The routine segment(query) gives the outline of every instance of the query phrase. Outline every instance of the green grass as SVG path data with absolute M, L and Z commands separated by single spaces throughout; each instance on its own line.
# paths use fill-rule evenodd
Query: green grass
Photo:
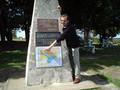
M 90 89 L 81 89 L 84 90 L 103 90 L 99 88 L 92 88 Z
M 93 44 L 99 44 L 100 42 L 98 38 L 93 38 Z
M 101 71 L 105 69 L 106 66 L 107 68 L 112 67 L 112 68 L 117 67 L 117 69 L 120 69 L 120 47 L 115 47 L 113 48 L 98 48 L 96 52 L 96 58 L 87 58 L 91 55 L 86 56 L 87 54 L 84 53 L 83 58 L 81 58 L 81 68 L 85 71 L 91 70 L 101 75 Z M 111 76 L 108 74 L 103 75 L 105 74 L 102 75 L 107 79 L 107 81 L 111 82 L 117 86 L 120 87 L 120 79 L 116 79 L 114 76 Z M 93 56 L 95 56 L 94 54 Z M 117 73 L 117 70 L 116 71 Z
M 120 46 L 114 46 L 110 48 L 96 48 L 96 53 L 98 54 L 102 54 L 105 55 L 103 54 L 112 55 L 120 55 Z
M 88 60 L 86 59 L 81 59 L 81 65 L 83 66 L 80 66 L 86 69 L 92 69 L 96 71 L 98 71 L 104 68 L 102 67 L 103 65 L 107 67 L 114 66 L 120 66 L 120 59 L 119 61 L 120 57 L 120 56 L 111 56 L 107 57 L 102 57 L 95 59 Z M 116 61 L 115 62 L 115 60 L 116 60 Z
M 112 42 L 113 44 L 117 44 L 120 45 L 120 38 L 113 38 Z M 98 38 L 93 38 L 93 44 L 100 44 L 100 42 Z
M 104 77 L 103 79 L 113 83 L 117 86 L 120 87 L 120 80 L 115 78 L 113 77 L 115 76 L 111 76 L 108 74 L 101 74 L 100 70 L 101 71 L 105 69 L 104 68 L 103 66 L 108 67 L 108 68 L 114 66 L 113 68 L 116 67 L 120 68 L 120 47 L 118 46 L 119 47 L 107 48 L 97 48 L 95 56 L 94 54 L 93 56 L 97 57 L 91 59 L 86 56 L 88 52 L 84 52 L 84 54 L 82 50 L 81 61 L 81 68 L 85 71 L 91 70 L 98 73 L 100 75 Z M 0 70 L 5 69 L 18 69 L 16 70 L 24 69 L 26 64 L 26 57 L 27 55 L 26 50 L 15 50 L 11 51 L 2 51 L 0 54 Z M 94 88 L 92 89 L 86 89 L 89 90 L 102 90 L 99 88 Z M 88 55 L 91 56 L 91 54 Z
M 113 44 L 117 44 L 120 45 L 120 38 L 114 38 L 113 40 Z
M 106 76 L 109 81 L 110 82 L 111 82 L 117 86 L 120 87 L 120 80 L 119 79 L 115 79 L 115 78 L 108 75 Z
M 25 67 L 26 57 L 26 50 L 14 50 L 12 51 L 5 51 L 1 53 L 0 54 L 0 69 L 4 69 L 3 68 L 5 69 L 10 68 L 14 68 L 18 69 L 23 68 Z

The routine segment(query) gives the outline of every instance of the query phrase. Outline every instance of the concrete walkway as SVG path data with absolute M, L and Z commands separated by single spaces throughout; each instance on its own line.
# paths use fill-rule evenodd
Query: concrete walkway
M 94 83 L 94 82 L 90 81 L 86 80 L 88 81 L 82 81 L 81 83 L 77 84 L 73 84 L 72 82 L 66 83 L 55 83 L 49 86 L 38 86 L 40 85 L 32 86 L 26 86 L 25 81 L 25 79 L 24 78 L 21 78 L 17 79 L 9 79 L 6 84 L 6 88 L 3 90 L 78 90 L 83 89 L 96 88 L 99 86 Z
M 55 83 L 49 86 L 42 86 L 38 85 L 34 86 L 26 86 L 25 81 L 25 77 L 24 79 L 23 73 L 20 72 L 20 73 L 15 74 L 5 82 L 1 82 L 0 85 L 0 90 L 82 90 L 89 89 L 93 90 L 90 88 L 100 88 L 100 90 L 120 90 L 120 89 L 111 83 L 108 82 L 102 79 L 97 75 L 91 75 L 86 73 L 82 73 L 82 81 L 78 84 L 73 84 L 73 82 L 63 83 Z M 18 77 L 19 74 L 21 77 Z M 20 75 L 21 73 L 22 75 Z

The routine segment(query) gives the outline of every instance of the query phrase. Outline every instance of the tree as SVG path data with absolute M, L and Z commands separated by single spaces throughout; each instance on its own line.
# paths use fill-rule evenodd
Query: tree
M 59 0 L 59 2 L 63 10 L 62 14 L 63 13 L 68 13 L 71 17 L 72 15 L 72 19 L 73 23 L 77 24 L 77 25 L 88 29 L 85 29 L 85 32 L 88 33 L 90 29 L 91 30 L 95 30 L 97 34 L 104 35 L 102 34 L 112 37 L 119 33 L 120 31 L 120 7 L 119 3 L 120 5 L 120 0 L 69 0 L 71 1 L 67 0 Z M 87 34 L 86 35 L 87 37 Z
M 62 9 L 62 13 L 68 13 L 70 16 L 71 17 L 71 21 L 77 25 L 78 26 L 84 27 L 88 29 L 90 29 L 85 32 L 87 32 L 92 29 L 96 31 L 96 33 L 101 35 L 107 32 L 109 32 L 109 36 L 114 36 L 118 33 L 120 32 L 120 4 L 120 0 L 58 0 Z M 0 32 L 3 42 L 5 37 L 6 36 L 9 40 L 13 39 L 11 37 L 11 31 L 16 28 L 21 28 L 26 31 L 26 36 L 27 42 L 29 39 L 29 30 L 31 22 L 32 13 L 34 0 L 0 0 Z M 2 15 L 3 18 L 1 18 Z M 8 34 L 5 33 L 10 33 Z
M 20 1 L 14 0 L 1 0 L 4 1 L 4 5 L 3 3 L 2 6 L 4 8 L 0 8 L 0 9 L 2 12 L 0 15 L 0 16 L 4 16 L 6 18 L 3 18 L 1 23 L 3 24 L 4 21 L 5 24 L 3 25 L 6 25 L 4 29 L 3 27 L 0 31 L 3 33 L 6 33 L 5 37 L 6 36 L 8 40 L 11 40 L 12 39 L 12 35 L 11 34 L 12 30 L 17 30 L 14 28 L 23 28 L 21 29 L 25 30 L 26 34 L 26 41 L 30 40 L 29 39 L 29 28 L 31 23 L 32 13 L 33 8 L 34 0 L 18 0 Z M 5 32 L 6 31 L 8 32 Z

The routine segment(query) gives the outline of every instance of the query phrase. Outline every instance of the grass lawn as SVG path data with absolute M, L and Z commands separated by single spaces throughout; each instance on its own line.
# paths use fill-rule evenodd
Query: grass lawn
M 83 50 L 82 52 L 82 50 L 80 51 L 81 57 L 81 70 L 85 72 L 92 73 L 90 72 L 94 73 L 99 74 L 100 77 L 104 79 L 115 84 L 116 86 L 120 87 L 120 76 L 119 78 L 120 74 L 120 46 L 117 47 L 107 48 L 102 49 L 104 48 L 96 48 L 96 54 L 90 54 L 87 50 L 87 52 Z M 6 80 L 8 78 L 9 78 L 9 73 L 6 73 L 7 72 L 11 72 L 10 74 L 12 74 L 11 69 L 12 70 L 16 70 L 14 72 L 21 70 L 25 70 L 26 60 L 27 53 L 27 49 L 17 49 L 13 50 L 8 50 L 0 52 L 0 78 L 3 77 L 7 76 Z M 94 89 L 87 89 L 90 90 L 101 90 L 100 88 L 96 88 Z M 5 72 L 6 74 L 4 74 Z
M 12 51 L 7 51 L 0 53 L 0 63 L 1 61 L 0 65 L 0 69 L 4 69 L 2 68 L 6 69 L 4 68 L 8 69 L 7 68 L 11 69 L 9 68 L 13 69 L 12 68 L 20 69 L 24 68 L 26 60 L 26 51 L 24 50 L 16 50 Z
M 99 88 L 93 88 L 91 89 L 81 89 L 84 90 L 103 90 Z
M 86 72 L 90 72 L 98 74 L 103 77 L 106 78 L 107 81 L 110 82 L 114 83 L 116 86 L 120 87 L 120 76 L 119 78 L 120 74 L 120 47 L 114 47 L 110 48 L 97 48 L 96 50 L 96 54 L 94 55 L 86 53 L 83 51 L 81 51 L 82 55 L 81 56 L 81 66 L 82 70 Z M 99 89 L 90 89 L 93 90 L 101 90 Z
M 21 73 L 22 78 L 23 77 L 25 72 L 26 58 L 27 54 L 26 56 L 27 49 L 22 50 L 18 49 L 19 50 L 4 51 L 0 52 L 0 82 L 4 82 L 5 81 L 14 74 L 19 73 L 19 77 Z

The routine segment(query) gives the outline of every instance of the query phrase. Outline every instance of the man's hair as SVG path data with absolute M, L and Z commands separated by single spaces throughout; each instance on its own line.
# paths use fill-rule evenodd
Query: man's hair
M 69 19 L 69 18 L 68 14 L 63 14 L 59 17 L 67 17 L 68 21 Z
M 62 14 L 61 16 L 65 17 L 66 15 L 68 18 L 68 14 Z

